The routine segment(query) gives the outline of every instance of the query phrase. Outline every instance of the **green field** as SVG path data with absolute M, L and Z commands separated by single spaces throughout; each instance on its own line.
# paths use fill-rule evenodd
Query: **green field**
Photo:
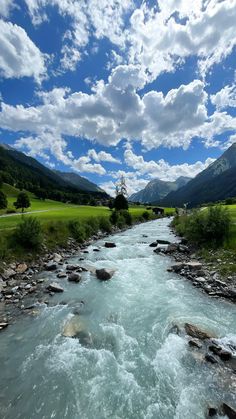
M 43 223 L 50 221 L 68 221 L 77 218 L 85 219 L 93 216 L 98 217 L 104 216 L 108 217 L 112 214 L 109 208 L 100 206 L 82 206 L 70 204 L 49 200 L 42 201 L 33 197 L 33 194 L 29 194 L 30 198 L 31 206 L 26 212 L 32 212 L 32 214 L 26 214 L 23 216 L 35 216 L 40 219 Z M 17 210 L 17 215 L 13 214 L 7 215 L 5 210 L 0 210 L 0 230 L 11 229 L 15 227 L 21 218 L 21 212 Z M 13 204 L 19 191 L 15 188 L 9 185 L 3 184 L 3 191 L 7 194 L 8 204 L 8 209 L 12 209 L 14 208 Z M 146 209 L 143 205 L 135 206 L 130 207 L 130 211 L 134 218 L 141 216 Z M 167 215 L 173 212 L 173 208 L 166 208 L 165 211 Z

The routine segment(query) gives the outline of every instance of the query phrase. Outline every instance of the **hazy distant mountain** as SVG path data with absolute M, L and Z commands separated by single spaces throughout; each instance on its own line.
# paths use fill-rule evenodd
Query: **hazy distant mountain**
M 60 176 L 63 180 L 68 182 L 73 185 L 77 187 L 81 190 L 92 192 L 105 192 L 95 184 L 91 182 L 87 179 L 75 173 L 71 172 L 64 172 L 56 171 L 55 173 Z
M 212 202 L 230 197 L 236 196 L 236 143 L 234 143 L 225 153 L 207 168 L 190 181 L 182 188 L 175 192 L 171 192 L 162 200 L 162 205 L 181 206 L 186 202 L 190 207 L 203 203 Z
M 131 195 L 129 198 L 130 201 L 143 203 L 148 202 L 153 203 L 157 203 L 161 200 L 172 191 L 175 191 L 186 184 L 186 183 L 190 181 L 189 177 L 180 176 L 177 180 L 173 182 L 167 181 L 163 181 L 159 179 L 154 179 L 147 184 L 145 188 L 138 192 Z

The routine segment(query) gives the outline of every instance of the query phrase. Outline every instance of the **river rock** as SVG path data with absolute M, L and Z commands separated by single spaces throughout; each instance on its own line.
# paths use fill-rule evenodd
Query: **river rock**
M 65 323 L 62 334 L 65 337 L 74 338 L 78 338 L 82 344 L 86 345 L 91 345 L 92 343 L 92 339 L 91 335 L 86 329 L 86 327 L 84 323 L 79 315 L 75 315 L 72 317 Z
M 105 268 L 101 269 L 96 269 L 96 275 L 99 280 L 104 281 L 111 279 L 114 274 L 115 271 L 110 269 L 106 269 Z
M 77 273 L 71 273 L 70 275 L 69 273 L 68 280 L 68 281 L 72 282 L 76 282 L 77 283 L 81 281 L 81 275 Z
M 153 247 L 153 248 L 158 246 L 158 243 L 156 242 L 152 242 L 149 246 L 149 247 Z
M 68 275 L 64 272 L 59 272 L 57 275 L 58 278 L 66 278 L 67 276 Z
M 4 329 L 8 326 L 8 323 L 6 322 L 0 322 L 0 331 Z
M 53 262 L 55 261 L 51 261 L 49 262 L 45 265 L 45 269 L 49 271 L 53 271 L 57 269 L 57 263 Z
M 77 265 L 68 264 L 66 267 L 67 270 L 69 271 L 73 271 L 78 269 L 80 267 Z
M 113 242 L 105 242 L 105 247 L 108 248 L 115 248 L 116 246 L 117 245 Z
M 158 239 L 157 238 L 156 243 L 162 245 L 167 245 L 171 244 L 170 241 L 166 240 Z
M 195 271 L 201 269 L 202 269 L 202 263 L 201 263 L 197 261 L 192 261 L 185 263 L 185 266 L 189 269 Z
M 196 326 L 188 323 L 185 323 L 184 327 L 187 334 L 192 337 L 195 338 L 196 338 L 201 340 L 210 339 L 215 336 L 207 332 L 202 330 Z
M 177 263 L 171 266 L 171 270 L 176 273 L 179 273 L 184 267 L 185 266 L 184 263 L 180 262 Z
M 225 403 L 224 404 L 223 402 L 222 407 L 223 414 L 228 415 L 226 416 L 230 419 L 236 419 L 236 410 L 234 409 L 230 406 Z
M 9 280 L 7 279 L 11 278 L 16 275 L 15 269 L 14 271 L 12 268 L 9 268 L 4 270 L 2 275 L 5 280 Z
M 178 245 L 173 243 L 174 244 L 170 244 L 166 247 L 165 252 L 166 253 L 173 253 L 177 251 L 178 249 Z
M 25 263 L 21 263 L 23 264 L 19 264 L 16 269 L 16 272 L 20 274 L 22 274 L 26 272 L 28 268 L 27 264 Z
M 57 263 L 61 262 L 62 258 L 62 256 L 60 254 L 56 253 L 54 253 L 53 257 L 53 261 Z
M 202 346 L 201 341 L 200 343 L 198 339 L 190 339 L 188 342 L 188 343 L 190 347 L 194 347 L 200 349 Z
M 63 292 L 64 290 L 58 283 L 54 282 L 52 282 L 52 283 L 48 285 L 47 289 L 50 291 L 55 292 Z
M 217 360 L 212 354 L 208 353 L 205 355 L 205 359 L 208 363 L 209 362 L 213 364 L 217 363 Z
M 213 417 L 217 415 L 218 413 L 217 409 L 213 407 L 210 407 L 208 408 L 208 412 L 207 416 L 209 417 Z

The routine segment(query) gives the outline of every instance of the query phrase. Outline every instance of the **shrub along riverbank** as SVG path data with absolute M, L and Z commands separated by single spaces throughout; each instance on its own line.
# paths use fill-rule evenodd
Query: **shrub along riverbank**
M 106 216 L 92 216 L 85 218 L 79 217 L 64 221 L 65 220 L 49 221 L 42 224 L 38 217 L 23 215 L 14 230 L 5 230 L 1 232 L 0 241 L 0 262 L 7 261 L 18 260 L 23 258 L 25 261 L 34 259 L 39 254 L 49 250 L 53 250 L 62 247 L 66 248 L 70 238 L 79 244 L 83 243 L 87 240 L 98 234 L 98 232 L 105 233 L 111 233 L 114 231 L 128 227 L 138 222 L 146 222 L 157 217 L 150 211 L 143 210 L 138 212 L 131 212 L 127 210 L 117 211 L 113 210 Z
M 173 220 L 172 225 L 179 236 L 186 238 L 196 252 L 199 257 L 201 257 L 208 263 L 218 270 L 220 274 L 224 276 L 236 274 L 236 244 L 235 223 L 230 208 L 225 206 L 212 206 L 206 209 L 194 210 L 191 214 L 177 215 Z

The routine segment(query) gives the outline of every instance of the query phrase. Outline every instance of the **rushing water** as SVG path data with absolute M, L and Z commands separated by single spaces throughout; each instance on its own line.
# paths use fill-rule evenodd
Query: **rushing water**
M 100 253 L 91 251 L 85 256 L 87 261 L 80 262 L 74 257 L 71 262 L 115 269 L 115 274 L 109 282 L 99 282 L 92 274 L 84 273 L 82 284 L 70 284 L 65 279 L 57 281 L 64 285 L 65 292 L 52 298 L 56 301 L 65 300 L 68 304 L 41 308 L 38 316 L 23 318 L 0 334 L 1 387 L 0 414 L 1 419 L 41 419 L 45 418 L 92 419 L 140 419 L 196 419 L 204 418 L 207 406 L 221 403 L 223 401 L 233 403 L 234 397 L 231 380 L 218 368 L 194 358 L 185 338 L 170 332 L 172 324 L 193 323 L 214 332 L 220 337 L 232 338 L 236 333 L 236 310 L 233 304 L 208 298 L 186 280 L 166 271 L 172 260 L 167 257 L 155 254 L 149 244 L 157 238 L 174 240 L 168 226 L 168 220 L 160 220 L 140 225 L 111 237 L 118 247 L 111 249 L 102 248 L 103 241 L 97 242 L 96 246 L 102 245 Z M 66 320 L 72 316 L 73 309 L 82 299 L 85 303 L 85 310 L 81 317 L 93 340 L 92 345 L 83 346 L 79 340 L 63 337 L 61 333 Z

